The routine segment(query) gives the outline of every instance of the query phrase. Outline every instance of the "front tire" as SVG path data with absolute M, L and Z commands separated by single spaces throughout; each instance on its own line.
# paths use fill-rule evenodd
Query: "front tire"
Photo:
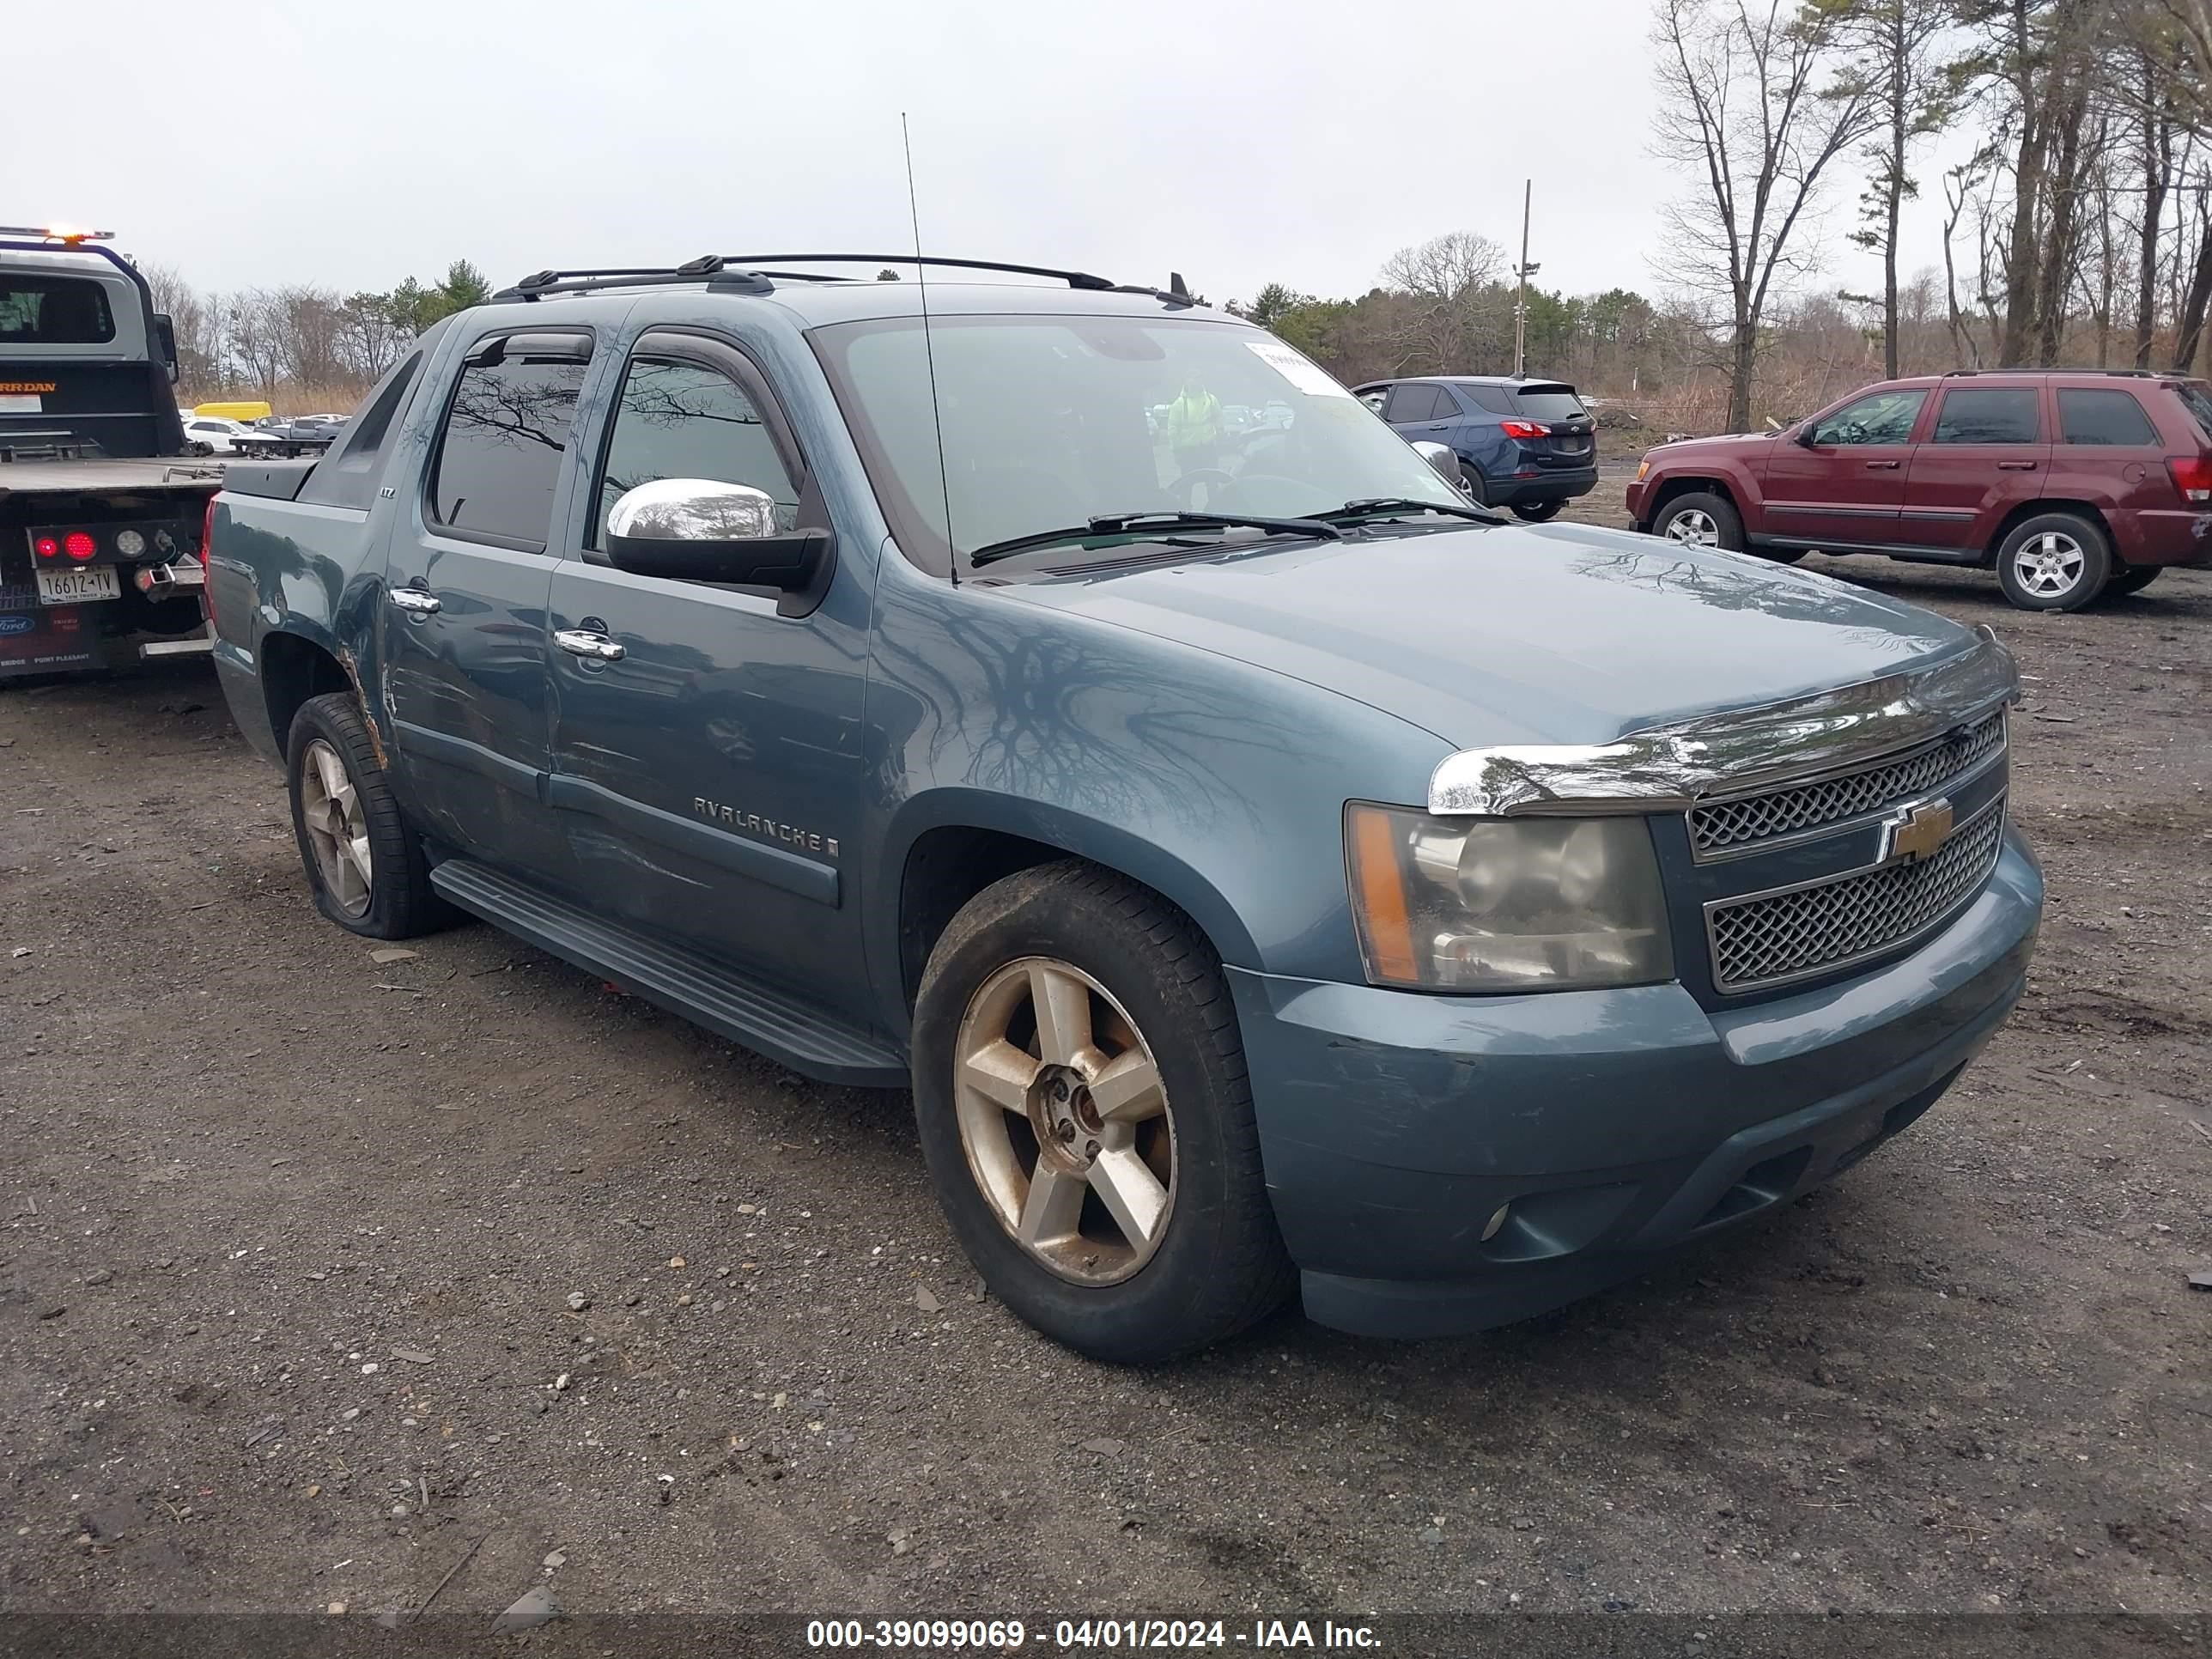
M 1224 1339 L 1273 1311 L 1290 1293 L 1293 1276 L 1267 1195 L 1241 1041 L 1217 955 L 1188 919 L 1145 888 L 1097 866 L 1073 860 L 1020 872 L 985 890 L 956 915 L 933 951 L 922 979 L 914 1022 L 914 1091 L 920 1140 L 933 1185 L 954 1233 L 994 1296 L 1048 1336 L 1097 1359 L 1127 1364 L 1161 1361 Z
M 1730 501 L 1716 493 L 1698 492 L 1678 495 L 1668 502 L 1653 522 L 1652 534 L 1686 545 L 1740 551 L 1746 546 L 1741 518 Z
M 2093 602 L 2105 588 L 2113 566 L 2109 544 L 2100 526 L 2079 514 L 2057 512 L 2034 515 L 2023 520 L 2002 538 L 1996 555 L 1997 576 L 2005 598 L 2017 608 L 2043 611 L 2074 611 Z
M 287 773 L 295 836 L 316 907 L 329 921 L 364 937 L 389 939 L 414 937 L 451 924 L 456 914 L 429 886 L 428 866 L 420 840 L 404 821 L 363 718 L 349 693 L 333 692 L 310 698 L 295 714 L 287 744 Z

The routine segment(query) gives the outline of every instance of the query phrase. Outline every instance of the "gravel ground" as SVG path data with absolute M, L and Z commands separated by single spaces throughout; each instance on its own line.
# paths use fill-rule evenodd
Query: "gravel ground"
M 425 939 L 396 959 L 316 920 L 305 899 L 276 774 L 250 757 L 198 667 L 0 694 L 0 1607 L 17 1611 L 401 1609 L 497 1610 L 541 1583 L 568 1609 L 1054 1612 L 2029 1610 L 2203 1613 L 2212 1598 L 2212 1299 L 2187 1283 L 2212 1262 L 2212 1117 L 2203 1101 L 2212 957 L 2212 573 L 2170 575 L 2144 595 L 2073 617 L 2010 611 L 1986 575 L 1861 562 L 1823 567 L 2000 630 L 2031 678 L 2015 741 L 2015 808 L 2047 864 L 2053 903 L 2023 1008 L 1942 1108 L 1829 1190 L 1627 1287 L 1483 1339 L 1407 1346 L 1342 1339 L 1287 1315 L 1219 1352 L 1148 1373 L 1096 1367 L 1045 1343 L 980 1295 L 922 1181 L 906 1097 L 817 1087 L 478 926 Z M 1581 516 L 1619 521 L 1612 478 Z

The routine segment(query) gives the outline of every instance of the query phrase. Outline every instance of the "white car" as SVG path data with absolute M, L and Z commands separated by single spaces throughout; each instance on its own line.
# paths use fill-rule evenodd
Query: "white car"
M 253 429 L 243 423 L 227 418 L 186 414 L 182 417 L 185 443 L 189 453 L 212 454 L 228 454 L 235 452 L 235 440 L 242 434 L 249 434 Z

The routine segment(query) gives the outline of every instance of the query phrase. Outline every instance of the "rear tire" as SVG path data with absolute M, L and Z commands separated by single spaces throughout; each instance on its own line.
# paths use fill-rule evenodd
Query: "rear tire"
M 2114 572 L 2106 583 L 2100 597 L 2127 596 L 2142 591 L 2162 574 L 2166 567 L 2154 566 L 2124 566 Z
M 1733 504 L 1719 494 L 1696 492 L 1676 496 L 1666 504 L 1653 522 L 1652 535 L 1689 546 L 1714 547 L 1740 552 L 1746 547 L 1742 521 Z
M 1189 920 L 1148 890 L 1093 865 L 1073 860 L 1017 872 L 981 892 L 955 916 L 929 957 L 915 1012 L 912 1079 L 925 1164 L 951 1229 L 994 1295 L 1046 1335 L 1094 1358 L 1122 1364 L 1154 1363 L 1218 1342 L 1267 1315 L 1290 1295 L 1294 1278 L 1267 1194 L 1241 1040 L 1216 953 Z
M 1486 483 L 1479 467 L 1462 459 L 1461 463 L 1462 489 L 1472 503 L 1478 506 L 1487 506 L 1488 502 Z
M 420 839 L 404 821 L 364 720 L 350 693 L 333 692 L 310 698 L 295 714 L 287 741 L 287 773 L 295 836 L 316 908 L 329 920 L 358 935 L 381 939 L 409 939 L 452 924 L 459 915 L 428 884 L 428 866 Z
M 1516 516 L 1527 522 L 1536 523 L 1547 522 L 1558 515 L 1565 505 L 1564 501 L 1557 499 L 1528 502 L 1514 503 L 1510 509 Z
M 2032 515 L 2015 526 L 2001 540 L 1996 560 L 1998 579 L 2006 599 L 2020 609 L 2044 611 L 2075 611 L 2093 602 L 2105 588 L 2113 567 L 2109 544 L 2100 525 L 2076 514 L 2055 512 Z

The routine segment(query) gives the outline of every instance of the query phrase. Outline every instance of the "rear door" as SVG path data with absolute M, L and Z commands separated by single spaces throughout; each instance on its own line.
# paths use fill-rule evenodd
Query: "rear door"
M 643 577 L 613 568 L 603 551 L 606 514 L 627 489 L 672 477 L 746 484 L 768 492 L 787 528 L 831 527 L 804 455 L 763 372 L 742 348 L 742 333 L 718 338 L 688 331 L 646 332 L 631 350 L 604 437 L 591 493 L 575 511 L 550 590 L 553 738 L 549 794 L 563 839 L 564 884 L 628 920 L 817 1001 L 851 1024 L 870 1024 L 872 1011 L 859 930 L 861 733 L 870 586 L 860 576 L 867 554 L 848 544 L 822 604 L 804 614 L 785 614 L 775 594 L 726 586 Z
M 1900 387 L 1871 392 L 1818 417 L 1798 434 L 1773 446 L 1765 483 L 1765 534 L 1798 546 L 1841 548 L 1861 544 L 1888 544 L 1897 542 L 1914 434 L 1929 397 L 1924 387 Z
M 548 741 L 546 601 L 555 562 L 546 550 L 550 525 L 565 507 L 570 470 L 564 464 L 577 404 L 593 345 L 588 331 L 500 327 L 471 343 L 435 432 L 418 501 L 394 529 L 379 620 L 384 678 L 403 774 L 426 822 L 436 835 L 483 859 L 522 873 L 544 874 L 555 853 L 542 799 Z
M 2036 383 L 1984 386 L 1958 380 L 1942 387 L 1931 428 L 1912 453 L 1898 540 L 1929 550 L 1978 556 L 1994 538 L 1996 526 L 2011 507 L 2042 495 L 2052 447 L 2044 418 L 2042 386 Z

